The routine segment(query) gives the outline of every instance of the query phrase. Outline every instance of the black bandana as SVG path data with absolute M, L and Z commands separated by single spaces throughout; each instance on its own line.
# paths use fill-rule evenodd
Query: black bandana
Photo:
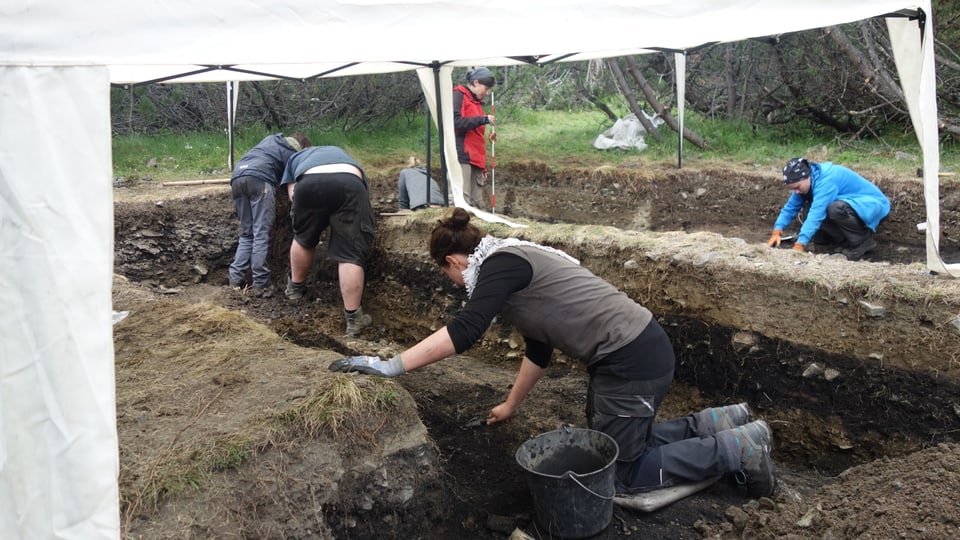
M 804 158 L 791 158 L 782 169 L 784 184 L 792 184 L 810 176 L 810 167 L 808 161 Z

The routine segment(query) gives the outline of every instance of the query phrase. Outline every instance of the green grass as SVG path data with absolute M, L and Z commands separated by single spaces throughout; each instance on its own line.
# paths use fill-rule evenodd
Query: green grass
M 912 176 L 922 164 L 918 143 L 911 132 L 888 134 L 870 140 L 852 141 L 834 134 L 821 134 L 802 126 L 783 129 L 707 119 L 688 112 L 685 126 L 709 142 L 707 148 L 699 148 L 688 141 L 684 142 L 683 164 L 723 163 L 775 169 L 789 157 L 802 155 L 821 161 L 829 160 L 856 169 L 868 170 L 882 168 L 903 176 Z M 648 148 L 643 151 L 597 150 L 591 146 L 595 136 L 613 125 L 605 115 L 597 110 L 575 111 L 534 111 L 501 105 L 497 110 L 497 142 L 489 152 L 497 165 L 521 161 L 540 161 L 551 167 L 580 166 L 592 168 L 625 164 L 677 164 L 677 135 L 666 126 L 660 127 L 661 141 L 647 136 Z M 207 133 L 122 136 L 113 138 L 114 177 L 149 178 L 162 181 L 229 177 L 229 140 L 224 132 Z M 328 128 L 289 128 L 285 132 L 304 131 L 316 145 L 334 145 L 343 147 L 370 171 L 399 167 L 412 154 L 424 159 L 427 135 L 424 115 L 411 118 L 397 118 L 375 128 L 345 132 Z M 271 130 L 253 126 L 238 130 L 234 143 L 234 160 L 238 159 Z M 960 153 L 955 145 L 941 145 L 941 171 L 960 171 Z M 431 134 L 431 160 L 434 167 L 439 164 L 439 139 L 434 128 Z

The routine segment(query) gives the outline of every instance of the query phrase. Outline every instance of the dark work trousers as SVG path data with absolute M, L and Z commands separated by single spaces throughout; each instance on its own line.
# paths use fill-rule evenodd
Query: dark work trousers
M 629 380 L 608 375 L 591 376 L 587 400 L 587 417 L 590 427 L 611 436 L 617 443 L 619 450 L 616 475 L 616 491 L 621 494 L 648 491 L 680 484 L 695 482 L 738 471 L 740 464 L 740 451 L 733 438 L 699 437 L 696 433 L 696 418 L 688 417 L 655 423 L 656 412 L 665 396 L 673 377 L 673 372 L 666 376 L 649 380 Z
M 271 275 L 268 263 L 271 235 L 275 220 L 275 186 L 253 176 L 245 175 L 234 178 L 231 182 L 231 194 L 240 223 L 240 234 L 234 259 L 229 268 L 229 280 L 232 285 L 239 285 L 245 282 L 246 271 L 251 270 L 253 285 L 257 287 L 266 287 L 270 282 Z
M 844 247 L 854 247 L 859 245 L 866 239 L 871 237 L 873 233 L 851 207 L 845 201 L 837 200 L 829 204 L 827 211 L 827 215 L 813 239 L 813 243 L 824 244 L 833 244 Z

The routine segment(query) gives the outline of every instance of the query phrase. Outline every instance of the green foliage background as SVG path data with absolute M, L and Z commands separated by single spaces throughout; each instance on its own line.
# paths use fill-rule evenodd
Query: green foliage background
M 684 144 L 683 165 L 711 163 L 735 167 L 776 168 L 791 156 L 823 151 L 833 161 L 857 168 L 886 168 L 902 176 L 912 176 L 920 165 L 919 145 L 911 132 L 896 133 L 877 139 L 851 141 L 822 137 L 811 131 L 788 133 L 781 129 L 759 129 L 741 122 L 706 118 L 690 113 L 685 124 L 711 141 L 707 150 Z M 496 164 L 524 161 L 539 161 L 550 167 L 578 166 L 592 168 L 618 165 L 677 164 L 677 135 L 664 128 L 662 141 L 647 140 L 648 148 L 642 151 L 596 150 L 591 146 L 595 137 L 611 125 L 604 114 L 594 110 L 564 111 L 547 110 L 535 111 L 515 106 L 498 107 L 497 141 L 492 149 Z M 226 133 L 208 131 L 186 134 L 169 132 L 152 135 L 114 136 L 113 141 L 114 177 L 164 181 L 229 177 L 229 140 Z M 316 144 L 342 146 L 369 169 L 397 169 L 412 155 L 426 160 L 427 122 L 425 115 L 414 119 L 394 118 L 375 128 L 361 128 L 345 131 L 335 127 L 293 127 L 285 132 L 301 130 Z M 235 160 L 271 131 L 262 126 L 246 126 L 236 133 L 234 153 Z M 941 153 L 942 171 L 960 171 L 955 144 L 944 144 Z M 435 129 L 431 129 L 431 165 L 439 168 L 439 140 Z

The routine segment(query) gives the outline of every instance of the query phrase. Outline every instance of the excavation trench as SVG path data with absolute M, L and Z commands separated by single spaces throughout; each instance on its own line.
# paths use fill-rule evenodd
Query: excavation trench
M 700 171 L 654 179 L 627 173 L 573 177 L 532 166 L 505 172 L 497 171 L 503 210 L 528 227 L 488 226 L 494 234 L 516 236 L 563 249 L 655 312 L 673 340 L 677 358 L 676 383 L 660 414 L 672 418 L 709 406 L 745 401 L 773 427 L 782 487 L 774 506 L 809 498 L 851 467 L 900 458 L 945 442 L 954 456 L 960 418 L 957 318 L 960 293 L 953 282 L 928 274 L 922 264 L 922 241 L 911 228 L 919 218 L 907 212 L 922 195 L 914 182 L 883 179 L 901 211 L 888 220 L 884 247 L 865 262 L 854 263 L 831 256 L 768 250 L 760 241 L 782 192 L 766 194 L 768 178 Z M 462 355 L 395 379 L 416 405 L 389 414 L 416 416 L 429 434 L 426 446 L 391 453 L 388 462 L 409 472 L 411 496 L 397 498 L 376 459 L 329 483 L 338 486 L 323 504 L 294 503 L 267 513 L 296 512 L 296 525 L 276 525 L 276 536 L 354 538 L 503 538 L 516 527 L 538 538 L 525 479 L 513 455 L 526 439 L 566 424 L 583 426 L 587 376 L 580 365 L 560 354 L 514 420 L 496 427 L 466 425 L 505 397 L 522 355 L 522 337 L 495 321 L 480 343 Z M 308 303 L 292 307 L 283 297 L 257 298 L 224 287 L 237 227 L 226 189 L 210 189 L 155 201 L 117 202 L 116 271 L 134 286 L 169 301 L 217 306 L 261 323 L 290 343 L 325 355 L 388 354 L 406 348 L 444 324 L 461 307 L 466 295 L 447 281 L 425 254 L 424 243 L 442 210 L 379 218 L 376 249 L 368 267 L 364 306 L 376 324 L 358 339 L 345 339 L 334 265 L 318 260 Z M 640 533 L 655 537 L 692 538 L 751 527 L 775 536 L 775 519 L 761 517 L 768 507 L 746 507 L 745 516 L 734 520 L 727 509 L 747 502 L 733 486 L 719 483 L 651 515 L 617 509 L 612 525 L 597 538 L 618 538 Z M 372 192 L 379 212 L 395 212 L 392 177 L 373 179 Z M 280 218 L 271 266 L 281 278 L 287 266 L 288 226 Z M 172 531 L 161 509 L 136 515 L 131 530 Z M 247 510 L 229 511 L 247 531 L 271 535 Z M 301 461 L 300 471 L 324 468 L 309 461 L 308 452 L 285 449 Z M 300 367 L 301 374 L 327 370 L 323 361 Z M 122 375 L 117 382 L 123 411 Z M 126 436 L 121 430 L 121 462 Z

